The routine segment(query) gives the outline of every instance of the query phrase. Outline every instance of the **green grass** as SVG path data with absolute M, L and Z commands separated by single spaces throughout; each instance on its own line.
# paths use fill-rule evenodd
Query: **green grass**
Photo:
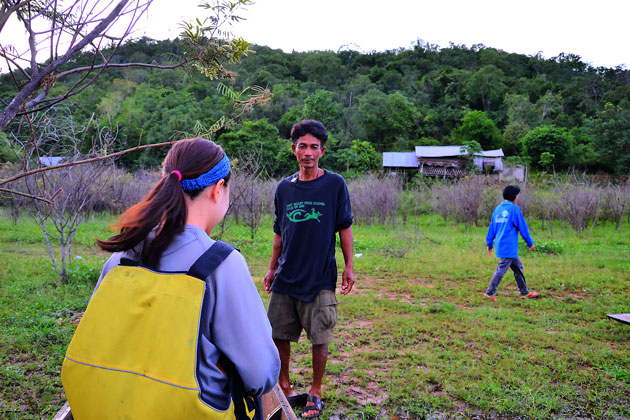
M 399 418 L 472 418 L 483 414 L 501 418 L 630 418 L 630 327 L 607 319 L 605 313 L 630 312 L 630 225 L 624 224 L 617 232 L 612 225 L 601 225 L 579 235 L 558 223 L 552 235 L 536 221 L 529 224 L 539 251 L 529 252 L 521 245 L 521 255 L 529 288 L 542 294 L 540 300 L 521 300 L 511 274 L 506 275 L 499 288 L 499 299 L 492 303 L 481 297 L 497 264 L 485 251 L 485 227 L 455 226 L 432 214 L 411 221 L 407 226 L 354 226 L 356 265 L 357 285 L 349 296 L 339 296 L 339 321 L 326 373 L 324 395 L 326 405 L 323 420 L 335 415 L 355 419 Z M 97 251 L 92 238 L 107 236 L 108 217 L 91 219 L 80 227 L 74 246 L 74 258 L 68 286 L 61 286 L 47 257 L 45 243 L 36 225 L 25 217 L 16 226 L 6 217 L 0 217 L 0 360 L 0 419 L 50 418 L 65 400 L 58 376 L 63 355 L 73 331 L 73 316 L 84 309 L 106 255 Z M 267 218 L 253 241 L 246 227 L 229 225 L 222 239 L 240 247 L 266 304 L 267 298 L 260 285 L 271 251 L 271 221 Z M 293 347 L 291 378 L 296 389 L 305 391 L 312 376 L 310 347 L 305 338 Z

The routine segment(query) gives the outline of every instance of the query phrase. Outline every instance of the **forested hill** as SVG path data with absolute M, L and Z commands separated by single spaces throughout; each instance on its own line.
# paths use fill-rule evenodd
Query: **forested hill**
M 381 163 L 375 151 L 412 151 L 415 145 L 462 144 L 477 141 L 485 150 L 502 147 L 506 155 L 521 157 L 534 166 L 554 165 L 555 169 L 573 167 L 627 174 L 630 163 L 630 71 L 619 68 L 594 68 L 570 54 L 547 59 L 505 52 L 481 45 L 440 47 L 418 44 L 415 48 L 363 54 L 355 51 L 290 53 L 254 45 L 255 52 L 231 69 L 237 74 L 232 85 L 236 91 L 252 85 L 268 86 L 275 94 L 268 105 L 255 108 L 241 128 L 219 134 L 217 140 L 233 155 L 263 143 L 263 154 L 272 174 L 284 173 L 291 162 L 286 139 L 292 124 L 302 118 L 315 118 L 324 122 L 331 134 L 325 165 L 337 170 L 365 170 Z M 217 91 L 217 82 L 211 82 L 194 70 L 108 69 L 90 88 L 65 102 L 77 123 L 85 123 L 93 113 L 101 125 L 116 129 L 122 145 L 136 145 L 140 136 L 143 142 L 156 142 L 193 132 L 197 121 L 207 127 L 231 109 L 231 103 Z M 152 61 L 163 64 L 175 62 L 183 45 L 178 41 L 155 41 L 143 39 L 123 45 L 117 57 L 118 62 Z M 158 163 L 165 151 L 154 149 L 122 160 L 129 166 L 148 166 Z M 13 81 L 7 74 L 0 79 L 0 95 L 6 100 L 14 95 Z

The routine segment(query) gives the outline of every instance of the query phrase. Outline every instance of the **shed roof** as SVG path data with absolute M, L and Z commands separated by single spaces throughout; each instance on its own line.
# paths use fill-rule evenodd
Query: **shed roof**
M 39 158 L 42 166 L 46 167 L 50 166 L 54 166 L 60 164 L 64 158 L 65 157 L 47 156 L 42 156 Z
M 464 155 L 466 154 L 461 150 L 462 146 L 415 146 L 415 155 L 418 157 L 448 157 Z
M 494 150 L 482 151 L 481 154 L 481 156 L 486 157 L 504 157 L 504 153 L 503 153 L 502 149 L 496 149 Z
M 453 157 L 466 155 L 464 146 L 415 146 L 415 154 L 418 158 L 423 157 L 427 158 L 432 157 Z M 504 155 L 502 149 L 494 149 L 496 150 L 483 151 L 475 154 L 476 156 L 491 157 L 503 157 Z
M 401 167 L 418 168 L 418 163 L 417 158 L 415 152 L 383 152 L 383 167 Z

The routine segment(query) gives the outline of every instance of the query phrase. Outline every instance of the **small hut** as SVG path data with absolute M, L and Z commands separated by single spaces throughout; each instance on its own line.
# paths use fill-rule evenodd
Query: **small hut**
M 415 152 L 383 152 L 383 169 L 388 172 L 393 176 L 403 176 L 410 179 L 418 170 L 418 161 Z
M 416 146 L 415 153 L 418 164 L 418 172 L 424 176 L 445 177 L 456 177 L 463 176 L 469 173 L 468 166 L 470 162 L 469 156 L 464 146 Z M 473 154 L 473 164 L 483 171 L 489 173 L 503 171 L 502 157 L 504 156 L 502 149 L 496 149 Z

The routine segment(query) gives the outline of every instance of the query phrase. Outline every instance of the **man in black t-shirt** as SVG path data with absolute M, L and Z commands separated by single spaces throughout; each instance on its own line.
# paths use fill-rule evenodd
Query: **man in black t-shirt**
M 337 269 L 335 257 L 336 233 L 339 232 L 345 267 L 342 276 L 341 294 L 349 294 L 354 284 L 354 278 L 352 261 L 353 249 L 352 218 L 350 201 L 346 184 L 342 177 L 332 172 L 319 168 L 318 161 L 326 150 L 327 131 L 319 121 L 305 120 L 294 125 L 291 132 L 293 152 L 300 166 L 299 172 L 279 182 L 275 195 L 275 212 L 273 249 L 269 269 L 264 278 L 264 288 L 267 293 L 272 293 L 269 302 L 268 314 L 272 327 L 272 334 L 280 355 L 281 365 L 279 384 L 291 404 L 295 406 L 305 406 L 302 416 L 306 418 L 318 417 L 323 407 L 321 400 L 322 391 L 321 384 L 328 355 L 328 346 L 333 337 L 333 330 L 337 320 L 337 301 L 335 295 Z M 304 328 L 312 345 L 313 381 L 308 394 L 295 394 L 291 388 L 289 376 L 290 342 L 297 342 Z

